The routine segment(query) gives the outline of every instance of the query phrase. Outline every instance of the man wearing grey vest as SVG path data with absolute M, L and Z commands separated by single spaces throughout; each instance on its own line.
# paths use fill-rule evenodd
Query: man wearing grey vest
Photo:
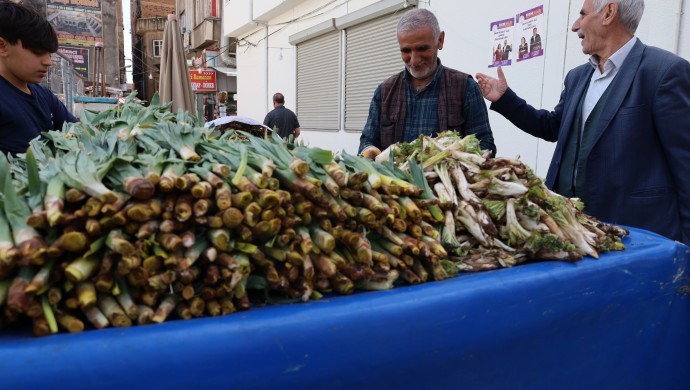
M 412 142 L 421 134 L 433 136 L 439 132 L 449 130 L 457 131 L 463 136 L 473 134 L 479 139 L 481 148 L 495 154 L 496 150 L 489 122 L 487 109 L 477 82 L 470 75 L 443 66 L 437 56 L 437 51 L 443 48 L 444 34 L 440 29 L 437 19 L 430 11 L 423 9 L 415 9 L 404 13 L 397 24 L 397 35 L 402 59 L 406 68 L 398 74 L 391 77 L 378 86 L 370 105 L 368 118 L 360 138 L 359 153 L 368 158 L 373 159 L 384 149 L 396 142 Z
M 491 109 L 501 114 L 522 130 L 532 135 L 557 144 L 545 183 L 557 192 L 570 197 L 580 197 L 585 203 L 587 213 L 607 222 L 646 229 L 690 245 L 690 117 L 690 62 L 666 51 L 643 44 L 634 34 L 644 11 L 644 0 L 585 0 L 578 19 L 574 22 L 572 29 L 582 41 L 582 51 L 591 56 L 589 62 L 570 71 L 566 76 L 559 103 L 552 111 L 535 109 L 509 89 L 502 69 L 498 68 L 498 79 L 481 74 L 476 75 L 485 97 L 492 102 Z

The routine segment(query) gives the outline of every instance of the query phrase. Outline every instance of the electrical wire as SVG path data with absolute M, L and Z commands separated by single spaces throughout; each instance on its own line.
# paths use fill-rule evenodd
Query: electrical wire
M 153 57 L 149 54 L 134 46 L 133 47 L 132 56 L 136 59 L 141 61 L 141 63 L 146 69 L 145 71 L 138 73 L 133 73 L 131 77 L 137 76 L 151 72 L 159 73 L 159 69 L 146 64 L 144 57 L 154 61 L 160 61 L 160 57 Z M 207 57 L 205 61 L 198 67 L 205 68 L 208 63 L 221 55 L 226 52 L 232 54 L 229 50 L 231 44 L 228 44 L 219 48 L 217 55 L 211 57 Z M 124 59 L 128 59 L 134 63 L 134 59 L 130 59 L 126 57 Z M 141 54 L 141 56 L 136 54 L 135 51 Z

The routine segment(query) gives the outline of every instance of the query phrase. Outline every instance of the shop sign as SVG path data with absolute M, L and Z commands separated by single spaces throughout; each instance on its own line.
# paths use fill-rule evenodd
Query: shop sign
M 73 65 L 74 71 L 85 79 L 89 80 L 90 68 L 89 55 L 90 53 L 88 48 L 75 47 L 69 46 L 64 46 L 60 45 L 58 49 L 58 52 L 66 56 L 71 60 Z M 58 56 L 55 57 L 59 60 Z
M 213 70 L 198 70 L 194 69 L 189 71 L 191 84 L 193 92 L 215 92 L 217 89 L 216 76 L 216 72 Z

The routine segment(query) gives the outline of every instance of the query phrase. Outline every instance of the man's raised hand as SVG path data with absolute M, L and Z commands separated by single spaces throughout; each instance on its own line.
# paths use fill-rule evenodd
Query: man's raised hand
M 497 69 L 498 79 L 492 77 L 478 72 L 475 76 L 482 92 L 483 96 L 489 101 L 494 102 L 501 98 L 508 88 L 507 81 L 500 65 Z

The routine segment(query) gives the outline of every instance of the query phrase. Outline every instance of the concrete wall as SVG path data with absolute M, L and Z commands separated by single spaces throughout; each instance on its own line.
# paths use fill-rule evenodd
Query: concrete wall
M 102 10 L 104 57 L 106 83 L 111 86 L 116 88 L 120 87 L 120 45 L 118 32 L 122 30 L 122 21 L 118 19 L 118 2 L 114 0 L 103 0 L 101 3 Z
M 570 28 L 579 14 L 583 1 L 493 0 L 489 2 L 474 2 L 449 0 L 419 1 L 419 7 L 429 9 L 435 13 L 446 35 L 444 48 L 439 55 L 445 65 L 473 74 L 480 72 L 495 75 L 495 69 L 488 68 L 489 26 L 491 22 L 511 17 L 517 13 L 540 5 L 544 6 L 545 24 L 542 36 L 545 56 L 518 63 L 504 69 L 510 86 L 531 104 L 539 108 L 552 109 L 558 101 L 564 77 L 568 70 L 587 61 L 587 56 L 582 55 L 580 41 Z M 238 76 L 238 113 L 261 120 L 271 107 L 271 95 L 278 90 L 285 94 L 287 108 L 295 109 L 296 79 L 295 48 L 288 43 L 288 37 L 326 20 L 345 15 L 377 2 L 370 0 L 356 0 L 330 3 L 314 0 L 305 0 L 269 20 L 266 25 L 250 24 L 246 15 L 252 11 L 252 0 L 229 0 L 224 6 L 224 21 L 227 35 L 239 38 L 237 50 Z M 690 59 L 690 0 L 647 0 L 645 14 L 636 35 L 645 43 L 658 46 Z M 499 115 L 490 112 L 490 119 L 500 156 L 519 156 L 541 175 L 545 175 L 554 148 L 553 144 L 538 140 L 521 132 Z M 304 132 L 303 137 L 309 144 L 335 150 L 355 152 L 359 143 L 359 133 Z M 230 22 L 234 9 L 242 10 L 241 21 Z M 311 15 L 307 15 L 325 4 L 331 4 Z
M 165 17 L 169 14 L 175 14 L 176 8 L 176 0 L 157 0 L 153 1 L 149 0 L 140 0 L 141 14 L 141 18 Z

